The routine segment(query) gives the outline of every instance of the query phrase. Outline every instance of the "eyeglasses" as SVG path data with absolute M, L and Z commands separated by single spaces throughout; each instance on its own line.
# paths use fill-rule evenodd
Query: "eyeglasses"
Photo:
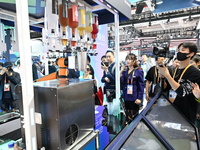
M 86 68 L 87 71 L 90 71 L 90 68 Z

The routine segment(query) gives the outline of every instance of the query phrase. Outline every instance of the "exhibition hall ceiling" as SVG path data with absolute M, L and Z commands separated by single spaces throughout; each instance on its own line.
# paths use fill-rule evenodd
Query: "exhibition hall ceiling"
M 155 41 L 163 43 L 170 40 L 172 46 L 176 46 L 181 41 L 186 41 L 189 39 L 194 39 L 193 41 L 197 41 L 195 39 L 198 35 L 197 28 L 199 29 L 200 23 L 200 0 L 157 0 L 157 2 L 163 1 L 157 5 L 155 0 L 141 0 L 143 1 L 132 2 L 132 19 L 130 20 L 120 22 L 120 43 L 121 47 L 126 48 L 131 48 L 139 47 L 142 45 L 145 47 L 152 47 L 152 45 Z M 151 5 L 149 5 L 148 1 L 152 1 Z

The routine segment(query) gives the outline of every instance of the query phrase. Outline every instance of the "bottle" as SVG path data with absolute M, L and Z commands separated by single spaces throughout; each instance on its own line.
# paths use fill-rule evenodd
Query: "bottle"
M 61 38 L 62 45 L 66 46 L 67 45 L 67 41 L 68 41 L 66 28 L 67 28 L 69 20 L 68 19 L 68 7 L 66 2 L 66 0 L 64 4 L 60 4 L 59 7 L 59 22 L 61 26 L 61 34 L 62 40 Z
M 71 3 L 69 3 L 68 8 L 68 13 L 69 23 L 68 21 L 69 25 L 69 26 L 72 30 L 72 37 L 76 36 L 75 35 L 75 30 L 78 26 L 78 5 Z
M 87 42 L 89 47 L 90 45 L 90 35 L 93 29 L 92 24 L 93 19 L 92 21 L 93 17 L 92 19 L 92 12 L 90 11 L 86 11 L 86 26 L 85 31 L 87 34 Z
M 92 38 L 95 42 L 97 36 L 98 30 L 98 15 L 97 14 L 93 14 L 93 24 L 92 25 L 93 29 L 91 33 L 92 34 Z
M 85 29 L 86 25 L 85 11 L 84 7 L 79 7 L 78 11 L 79 23 L 79 24 L 77 29 L 79 30 L 79 35 L 82 40 L 83 37 L 83 33 Z
M 14 150 L 14 142 L 10 142 L 9 144 L 8 142 L 8 149 L 6 150 Z
M 86 14 L 86 25 L 85 32 L 87 33 L 91 33 L 93 29 L 92 24 L 92 12 L 91 11 L 87 11 Z
M 59 7 L 59 19 L 60 25 L 64 27 L 68 26 L 68 21 L 69 23 L 68 18 L 68 10 L 67 3 L 64 5 L 60 4 Z

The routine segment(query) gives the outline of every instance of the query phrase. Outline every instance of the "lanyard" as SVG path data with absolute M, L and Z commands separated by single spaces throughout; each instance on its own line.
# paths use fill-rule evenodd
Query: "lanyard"
M 7 76 L 8 75 L 5 75 L 4 82 L 5 83 L 10 83 L 10 80 L 8 78 L 8 82 L 6 82 Z
M 127 83 L 130 84 L 128 85 L 133 84 L 133 77 L 132 79 L 133 76 L 136 69 L 135 67 L 131 72 L 130 70 L 130 74 L 129 72 L 127 79 Z M 132 76 L 131 78 L 128 77 Z
M 156 66 L 155 68 L 155 73 L 156 79 L 156 83 L 159 83 L 159 79 L 160 79 L 158 76 L 158 72 Z M 154 79 L 154 81 L 155 81 L 155 80 Z
M 190 63 L 183 71 L 178 81 L 179 84 L 184 74 L 191 65 Z M 173 79 L 174 79 L 177 69 L 177 67 L 173 75 Z

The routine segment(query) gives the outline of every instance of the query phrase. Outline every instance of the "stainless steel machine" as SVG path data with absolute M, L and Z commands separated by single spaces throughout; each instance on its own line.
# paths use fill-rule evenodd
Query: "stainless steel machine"
M 83 139 L 92 132 L 94 131 L 94 109 L 93 86 L 93 80 L 84 80 L 74 79 L 70 80 L 66 83 L 61 83 L 57 80 L 53 80 L 38 82 L 34 83 L 34 97 L 35 101 L 36 123 L 37 140 L 39 148 L 44 147 L 48 150 L 55 150 L 57 149 L 64 150 L 73 148 L 77 143 Z M 20 85 L 17 89 L 17 93 L 22 93 Z M 22 129 L 23 140 L 25 139 L 24 134 L 24 129 Z M 21 101 L 23 96 L 19 94 Z M 23 110 L 21 113 L 23 114 Z
M 16 140 L 20 138 L 21 137 L 21 133 L 20 131 L 21 127 L 20 122 L 20 114 L 15 112 L 11 112 L 9 113 L 8 113 L 0 115 L 0 143 L 5 140 L 2 140 L 2 138 L 5 139 L 9 139 Z

